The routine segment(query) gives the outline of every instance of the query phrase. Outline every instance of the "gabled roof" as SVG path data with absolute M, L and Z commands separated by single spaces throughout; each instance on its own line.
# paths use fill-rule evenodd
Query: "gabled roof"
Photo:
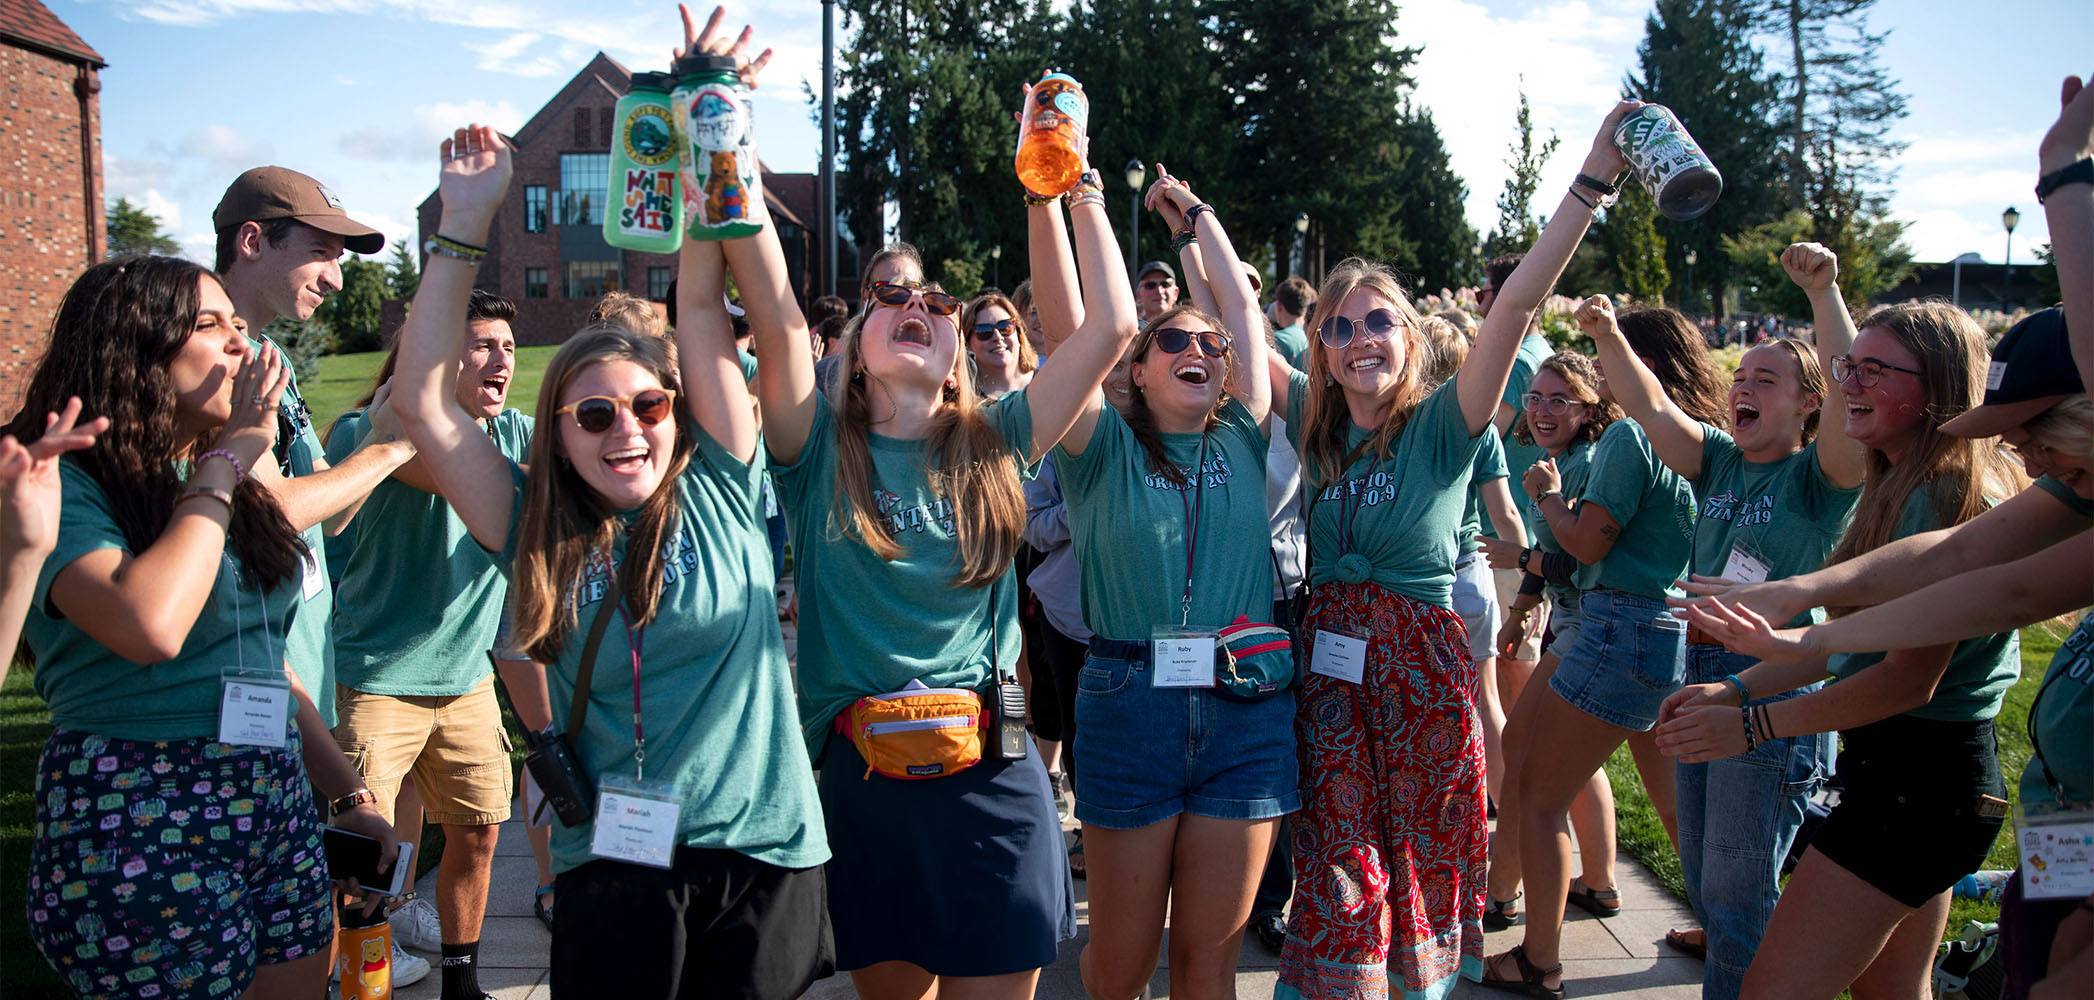
M 0 40 L 12 43 L 99 68 L 107 65 L 101 56 L 38 0 L 0 0 Z
M 577 94 L 599 89 L 614 102 L 625 94 L 630 85 L 631 72 L 600 50 L 578 73 L 538 110 L 536 114 L 512 137 L 517 146 L 526 146 L 559 116 L 558 112 L 566 107 Z

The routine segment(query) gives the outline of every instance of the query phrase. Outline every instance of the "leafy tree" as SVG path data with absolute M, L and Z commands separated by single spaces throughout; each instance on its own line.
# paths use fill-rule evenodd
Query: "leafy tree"
M 1722 251 L 1740 276 L 1740 291 L 1750 308 L 1792 316 L 1808 316 L 1810 311 L 1806 296 L 1787 278 L 1779 263 L 1779 255 L 1791 243 L 1813 239 L 1815 223 L 1805 212 L 1795 211 L 1722 239 Z M 1848 240 L 1838 245 L 1827 244 L 1839 257 L 1839 286 L 1850 309 L 1859 316 L 1872 298 L 1900 284 L 1912 271 L 1912 255 L 1902 242 L 1903 224 L 1885 216 L 1879 208 L 1846 229 Z
M 1393 255 L 1394 262 L 1417 276 L 1419 291 L 1429 293 L 1444 288 L 1458 288 L 1480 283 L 1481 272 L 1476 231 L 1466 222 L 1463 208 L 1468 186 L 1454 173 L 1449 156 L 1429 110 L 1411 109 L 1397 130 L 1410 161 L 1401 178 L 1401 200 L 1393 223 L 1403 242 L 1401 251 Z
M 1670 107 L 1723 175 L 1724 189 L 1716 204 L 1700 218 L 1683 222 L 1666 218 L 1655 219 L 1656 232 L 1665 238 L 1665 263 L 1670 274 L 1681 274 L 1688 250 L 1698 253 L 1695 277 L 1713 302 L 1725 302 L 1725 291 L 1739 279 L 1733 257 L 1715 252 L 1723 240 L 1764 222 L 1776 213 L 1781 178 L 1780 121 L 1773 116 L 1778 104 L 1773 80 L 1762 68 L 1762 53 L 1750 43 L 1757 12 L 1746 0 L 1658 0 L 1646 21 L 1646 36 L 1638 47 L 1639 71 L 1624 82 L 1626 94 Z
M 127 253 L 147 253 L 173 256 L 181 251 L 179 245 L 161 229 L 161 219 L 141 207 L 134 205 L 122 196 L 107 207 L 105 216 L 107 243 L 107 256 L 112 257 Z
M 1507 163 L 1513 171 L 1497 201 L 1499 216 L 1496 226 L 1485 241 L 1483 256 L 1487 259 L 1509 253 L 1524 252 L 1538 240 L 1544 222 L 1533 214 L 1532 201 L 1539 186 L 1542 167 L 1560 144 L 1560 137 L 1553 134 L 1537 145 L 1528 99 L 1522 86 L 1516 120 L 1516 136 L 1511 145 Z
M 939 262 L 928 276 L 940 282 L 947 292 L 963 299 L 972 299 L 986 284 L 985 270 L 979 261 L 968 259 L 946 259 Z
M 382 311 L 388 288 L 387 270 L 384 265 L 353 255 L 342 263 L 343 287 L 328 297 L 313 316 L 332 333 L 339 350 L 350 353 L 380 350 L 383 346 L 381 336 Z
M 1850 212 L 1860 204 L 1855 192 L 1887 184 L 1895 173 L 1890 160 L 1908 144 L 1889 138 L 1892 125 L 1907 115 L 1906 98 L 1876 58 L 1889 32 L 1869 32 L 1867 17 L 1876 0 L 1766 0 L 1770 26 L 1782 35 L 1790 72 L 1780 82 L 1787 107 L 1785 206 L 1808 209 L 1822 222 L 1827 201 Z
M 393 241 L 391 255 L 384 266 L 387 290 L 386 299 L 412 300 L 418 288 L 419 281 L 418 262 L 415 255 L 409 250 L 405 238 Z M 648 123 L 653 119 L 641 119 L 642 123 Z
M 1636 300 L 1655 304 L 1663 302 L 1671 279 L 1665 261 L 1666 241 L 1657 231 L 1655 223 L 1658 215 L 1654 198 L 1639 186 L 1630 185 L 1606 213 L 1605 241 L 1622 289 Z

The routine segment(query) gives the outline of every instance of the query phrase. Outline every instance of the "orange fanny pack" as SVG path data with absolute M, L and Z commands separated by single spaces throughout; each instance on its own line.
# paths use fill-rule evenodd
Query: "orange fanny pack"
M 919 780 L 950 776 L 975 765 L 983 758 L 986 715 L 980 695 L 965 689 L 914 687 L 859 699 L 836 716 L 835 729 L 848 737 L 868 764 L 867 779 L 875 772 L 894 779 Z

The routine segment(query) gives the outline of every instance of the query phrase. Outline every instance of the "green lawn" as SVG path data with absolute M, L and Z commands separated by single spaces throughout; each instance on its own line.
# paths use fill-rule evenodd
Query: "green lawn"
M 385 351 L 330 356 L 322 359 L 319 377 L 301 386 L 316 427 L 323 434 L 339 414 L 354 407 L 364 394 L 371 390 L 373 381 L 385 358 Z M 507 404 L 529 415 L 535 415 L 537 396 L 544 371 L 559 345 L 518 348 L 515 368 Z

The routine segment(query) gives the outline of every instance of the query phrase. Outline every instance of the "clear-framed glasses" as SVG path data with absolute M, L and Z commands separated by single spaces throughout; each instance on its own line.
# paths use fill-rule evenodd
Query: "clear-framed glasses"
M 1530 413 L 1559 417 L 1568 414 L 1574 406 L 1580 407 L 1589 405 L 1584 401 L 1558 396 L 1546 396 L 1533 392 L 1528 392 L 1520 397 L 1524 409 Z
M 1902 372 L 1918 376 L 1924 374 L 1917 370 L 1890 364 L 1874 358 L 1854 359 L 1849 355 L 1842 354 L 1832 357 L 1832 375 L 1836 383 L 1845 384 L 1852 377 L 1860 388 L 1874 387 L 1880 382 L 1885 372 Z

